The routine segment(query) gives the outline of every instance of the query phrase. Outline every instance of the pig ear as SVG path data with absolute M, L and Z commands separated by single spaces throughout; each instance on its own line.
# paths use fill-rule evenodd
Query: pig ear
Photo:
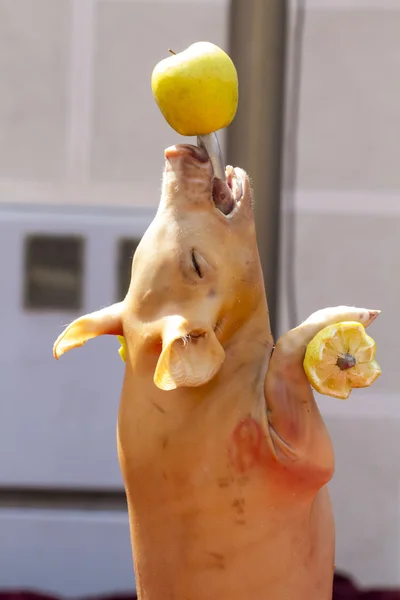
M 179 387 L 198 387 L 210 381 L 220 369 L 225 359 L 225 353 L 213 330 L 202 332 L 182 333 L 182 327 L 168 327 L 169 331 L 165 332 L 163 340 L 163 348 L 156 367 L 154 378 L 154 382 L 158 388 L 165 391 L 175 389 Z
M 106 334 L 122 336 L 122 330 L 121 315 L 122 303 L 118 303 L 101 310 L 82 316 L 71 323 L 59 336 L 53 346 L 53 356 L 57 359 L 66 352 L 74 348 L 82 346 L 90 339 Z

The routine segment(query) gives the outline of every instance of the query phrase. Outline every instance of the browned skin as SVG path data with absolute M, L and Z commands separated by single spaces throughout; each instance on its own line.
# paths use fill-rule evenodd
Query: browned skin
M 216 208 L 212 199 L 213 178 L 212 167 L 202 152 L 187 145 L 167 149 L 162 197 L 158 213 L 134 256 L 130 289 L 124 302 L 84 317 L 71 324 L 55 343 L 55 357 L 101 333 L 124 334 L 127 344 L 127 357 L 118 422 L 118 451 L 127 494 L 138 593 L 141 600 L 331 600 L 334 562 L 334 524 L 327 484 L 334 471 L 333 447 L 301 365 L 306 345 L 322 326 L 348 318 L 368 325 L 378 312 L 343 307 L 321 311 L 280 339 L 271 358 L 273 344 L 255 234 L 250 187 L 246 173 L 235 169 L 243 187 L 243 196 L 235 211 L 227 217 Z M 156 386 L 154 378 L 161 351 L 172 339 L 176 353 L 160 371 L 169 373 L 190 354 L 187 383 L 177 375 L 178 388 L 167 391 Z M 201 278 L 191 262 L 193 248 L 201 274 Z M 181 328 L 176 331 L 172 315 L 181 317 Z M 210 380 L 203 364 L 218 371 Z M 225 186 L 218 184 L 214 195 L 228 192 Z

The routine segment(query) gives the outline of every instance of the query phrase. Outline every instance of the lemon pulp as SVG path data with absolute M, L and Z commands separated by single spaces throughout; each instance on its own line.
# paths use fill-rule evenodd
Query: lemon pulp
M 367 335 L 362 324 L 350 321 L 328 326 L 319 332 L 307 346 L 303 364 L 305 372 L 312 387 L 319 393 L 347 400 L 353 388 L 369 387 L 381 374 L 381 368 L 375 359 L 376 347 L 375 341 Z

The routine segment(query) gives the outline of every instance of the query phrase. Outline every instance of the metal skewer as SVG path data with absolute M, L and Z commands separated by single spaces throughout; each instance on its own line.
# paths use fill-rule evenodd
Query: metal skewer
M 212 165 L 214 170 L 214 176 L 222 181 L 226 181 L 225 173 L 225 169 L 223 161 L 222 154 L 217 135 L 215 132 L 210 134 L 197 136 L 197 145 L 205 150 L 208 154 Z

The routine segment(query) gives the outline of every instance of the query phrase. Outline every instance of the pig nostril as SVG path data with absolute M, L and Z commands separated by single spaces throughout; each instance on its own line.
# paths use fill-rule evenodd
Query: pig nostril
M 208 163 L 209 159 L 207 152 L 203 149 L 189 144 L 178 144 L 173 146 L 168 147 L 164 152 L 165 158 L 168 160 L 186 157 L 193 159 L 201 163 Z

